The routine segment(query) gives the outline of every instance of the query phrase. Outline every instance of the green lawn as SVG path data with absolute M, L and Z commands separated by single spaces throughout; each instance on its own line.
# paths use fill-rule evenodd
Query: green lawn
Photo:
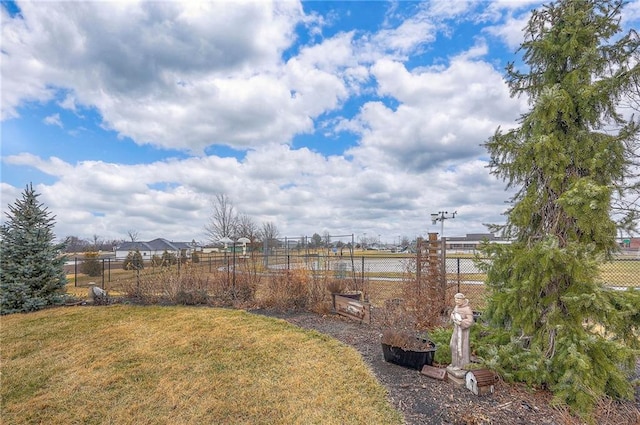
M 401 424 L 402 417 L 387 401 L 385 392 L 355 350 L 333 339 L 313 331 L 299 329 L 281 320 L 252 315 L 243 311 L 205 308 L 121 306 L 105 307 L 73 307 L 50 309 L 34 313 L 3 316 L 1 322 L 2 422 L 9 424 L 33 423 L 204 424 L 345 424 Z

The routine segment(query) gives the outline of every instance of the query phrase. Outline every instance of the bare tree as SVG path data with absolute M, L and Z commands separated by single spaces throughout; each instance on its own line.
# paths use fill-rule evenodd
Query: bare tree
M 259 232 L 259 236 L 263 241 L 268 240 L 276 240 L 279 236 L 279 232 L 277 227 L 274 222 L 263 222 L 262 227 Z
M 67 236 L 65 239 L 65 252 L 72 253 L 82 252 L 86 249 L 89 244 L 89 242 L 80 238 L 77 236 Z
M 232 203 L 228 196 L 224 194 L 216 194 L 215 198 L 212 202 L 212 212 L 209 222 L 205 226 L 205 230 L 210 239 L 214 243 L 225 237 L 230 238 L 234 238 L 236 235 L 238 220 L 238 216 Z
M 624 152 L 626 163 L 625 173 L 619 181 L 615 182 L 615 191 L 612 200 L 612 212 L 621 236 L 624 232 L 629 235 L 638 231 L 637 225 L 640 220 L 640 212 L 638 206 L 640 203 L 640 132 L 637 132 L 632 139 L 625 141 L 624 148 Z M 640 125 L 640 120 L 638 117 L 640 114 L 640 75 L 634 75 L 632 87 L 626 94 L 625 98 L 621 105 L 624 108 L 634 112 L 633 118 L 636 126 Z M 640 51 L 636 49 L 633 60 L 636 64 L 640 63 Z M 638 37 L 637 32 L 634 36 Z
M 331 242 L 331 236 L 329 232 L 324 230 L 322 238 L 324 243 L 324 244 L 325 247 L 329 247 Z
M 96 234 L 94 234 L 93 237 L 93 242 L 92 249 L 96 251 L 100 250 L 102 243 L 101 237 Z
M 244 237 L 249 238 L 253 243 L 258 237 L 259 231 L 258 226 L 253 218 L 245 214 L 240 214 L 237 218 L 237 225 L 236 234 L 237 238 Z
M 132 243 L 138 241 L 139 236 L 139 232 L 134 230 L 128 230 L 127 233 Z

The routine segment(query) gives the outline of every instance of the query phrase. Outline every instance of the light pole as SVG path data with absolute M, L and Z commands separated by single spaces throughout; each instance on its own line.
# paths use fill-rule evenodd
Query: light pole
M 229 282 L 229 274 L 230 274 L 228 258 L 227 255 L 228 249 L 227 244 L 235 242 L 231 239 L 227 235 L 219 240 L 219 242 L 224 244 L 225 260 L 225 262 L 227 266 L 227 285 Z

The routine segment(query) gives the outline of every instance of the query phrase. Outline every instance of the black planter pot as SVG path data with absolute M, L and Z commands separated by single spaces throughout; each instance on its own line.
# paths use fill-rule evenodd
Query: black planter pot
M 431 341 L 432 348 L 426 350 L 414 351 L 404 350 L 399 347 L 395 347 L 382 343 L 382 347 L 385 361 L 409 368 L 420 370 L 422 369 L 424 365 L 432 365 L 434 358 L 434 356 L 437 346 Z

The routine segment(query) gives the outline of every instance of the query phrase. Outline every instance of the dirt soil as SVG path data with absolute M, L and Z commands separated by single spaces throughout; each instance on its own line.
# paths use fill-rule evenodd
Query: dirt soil
M 253 309 L 252 313 L 278 317 L 302 328 L 315 330 L 333 337 L 357 350 L 383 386 L 387 389 L 390 401 L 404 416 L 406 425 L 430 424 L 505 425 L 523 424 L 552 425 L 576 425 L 584 423 L 572 416 L 564 409 L 550 407 L 551 394 L 544 391 L 532 391 L 521 385 L 514 385 L 499 381 L 494 387 L 494 393 L 478 396 L 465 388 L 424 375 L 418 371 L 386 362 L 383 356 L 380 341 L 381 327 L 374 322 L 370 324 L 362 324 L 335 314 L 321 315 L 309 312 L 279 312 Z M 640 425 L 640 395 L 637 390 L 635 401 L 620 403 L 615 402 L 601 403 L 597 410 L 596 424 Z

